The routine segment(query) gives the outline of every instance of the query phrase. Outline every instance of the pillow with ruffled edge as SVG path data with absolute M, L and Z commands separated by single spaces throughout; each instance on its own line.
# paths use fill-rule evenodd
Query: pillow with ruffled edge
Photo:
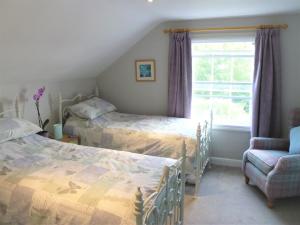
M 106 113 L 108 113 L 116 110 L 116 107 L 112 104 L 102 99 L 97 97 L 92 98 L 84 101 L 69 107 L 68 106 L 68 110 L 71 114 L 84 119 L 89 119 L 91 120 L 96 118 Z
M 290 142 L 289 153 L 292 154 L 300 154 L 300 126 L 296 127 L 295 127 L 290 130 Z
M 15 118 L 0 118 L 0 143 L 2 143 L 11 140 L 28 136 L 39 132 L 43 130 L 42 129 L 36 125 L 26 120 Z

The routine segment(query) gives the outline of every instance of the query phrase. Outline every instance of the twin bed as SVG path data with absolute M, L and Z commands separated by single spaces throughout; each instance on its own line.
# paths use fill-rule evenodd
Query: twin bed
M 37 126 L 25 120 L 16 118 L 0 118 L 0 224 L 7 224 L 54 225 L 63 224 L 86 225 L 90 224 L 125 225 L 146 225 L 183 224 L 183 210 L 185 186 L 185 143 L 182 144 L 182 156 L 178 160 L 99 148 L 76 145 L 53 140 L 37 135 L 40 130 Z
M 184 141 L 187 147 L 187 159 L 186 163 L 187 181 L 189 183 L 195 184 L 195 194 L 199 188 L 200 179 L 209 161 L 209 151 L 211 139 L 211 133 L 212 115 L 204 120 L 200 123 L 190 119 L 159 116 L 152 116 L 129 114 L 116 112 L 116 107 L 105 101 L 99 99 L 99 92 L 97 87 L 92 95 L 86 96 L 79 94 L 70 99 L 65 99 L 59 96 L 59 119 L 64 125 L 64 133 L 79 136 L 83 145 L 108 148 L 122 151 L 126 151 L 141 154 L 178 159 L 181 155 L 181 143 Z M 94 107 L 104 108 L 96 117 L 96 113 L 89 109 Z
M 205 121 L 202 126 L 194 123 L 190 120 L 153 116 L 147 116 L 124 114 L 112 111 L 92 120 L 84 120 L 71 116 L 65 122 L 65 132 L 80 135 L 81 141 L 85 146 L 59 142 L 37 135 L 39 128 L 27 121 L 19 118 L 0 118 L 0 224 L 27 224 L 34 225 L 47 224 L 51 225 L 62 224 L 86 225 L 90 224 L 133 225 L 163 225 L 167 224 L 176 225 L 183 224 L 184 216 L 184 199 L 186 175 L 193 176 L 197 191 L 200 178 L 209 159 L 208 154 L 210 138 L 209 124 Z M 72 99 L 60 99 L 60 121 L 62 121 L 67 108 L 65 104 L 69 105 L 84 99 L 80 94 Z M 16 107 L 18 117 L 21 117 L 17 106 Z M 3 112 L 0 117 L 7 114 Z M 85 96 L 89 98 L 94 96 Z

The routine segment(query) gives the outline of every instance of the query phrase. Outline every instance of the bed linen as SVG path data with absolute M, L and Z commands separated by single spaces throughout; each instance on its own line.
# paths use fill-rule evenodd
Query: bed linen
M 135 218 L 133 214 L 134 204 L 133 206 L 134 196 L 137 186 L 140 186 L 145 197 L 153 193 L 158 184 L 164 165 L 173 165 L 175 160 L 112 150 L 81 146 L 55 141 L 36 135 L 32 135 L 27 137 L 9 141 L 0 144 L 0 224 L 47 225 L 61 224 L 84 225 L 104 224 L 109 225 L 135 225 Z
M 104 100 L 97 97 L 92 98 L 84 101 L 68 107 L 68 112 L 77 116 L 81 118 L 88 119 L 94 119 L 106 113 L 108 113 L 116 110 L 116 107 L 110 103 Z
M 28 121 L 17 118 L 0 118 L 0 143 L 2 143 L 9 140 L 27 136 L 38 133 L 38 132 L 42 131 L 42 129 L 36 125 Z
M 180 158 L 181 154 L 181 145 L 183 140 L 185 141 L 187 148 L 187 159 L 186 163 L 187 167 L 187 182 L 194 183 L 195 179 L 194 172 L 194 165 L 197 143 L 197 139 L 196 135 L 198 122 L 189 119 L 159 116 L 152 116 L 129 114 L 114 112 L 109 112 L 93 120 L 86 120 L 73 116 L 68 118 L 64 126 L 64 133 L 81 136 L 81 144 L 91 146 L 101 147 L 155 156 L 166 157 L 176 159 Z

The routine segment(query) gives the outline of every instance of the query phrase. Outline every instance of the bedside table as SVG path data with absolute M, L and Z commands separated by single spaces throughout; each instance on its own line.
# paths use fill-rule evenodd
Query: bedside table
M 63 138 L 59 140 L 59 141 L 67 143 L 77 144 L 80 145 L 80 138 L 79 136 L 75 136 L 63 135 Z

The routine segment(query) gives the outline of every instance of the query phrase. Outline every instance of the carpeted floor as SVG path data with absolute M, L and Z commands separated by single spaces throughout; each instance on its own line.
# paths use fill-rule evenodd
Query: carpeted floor
M 208 224 L 219 225 L 225 224 L 236 225 L 242 224 L 257 225 L 263 224 L 274 225 L 285 224 L 300 225 L 300 198 L 293 198 L 277 200 L 273 209 L 269 209 L 266 205 L 266 198 L 255 186 L 247 185 L 244 182 L 243 176 L 239 168 L 212 166 L 212 168 L 208 169 L 202 179 L 199 192 L 196 198 L 186 194 L 185 215 L 185 225 L 204 225 Z M 191 187 L 187 187 L 187 193 L 191 193 L 194 189 Z

